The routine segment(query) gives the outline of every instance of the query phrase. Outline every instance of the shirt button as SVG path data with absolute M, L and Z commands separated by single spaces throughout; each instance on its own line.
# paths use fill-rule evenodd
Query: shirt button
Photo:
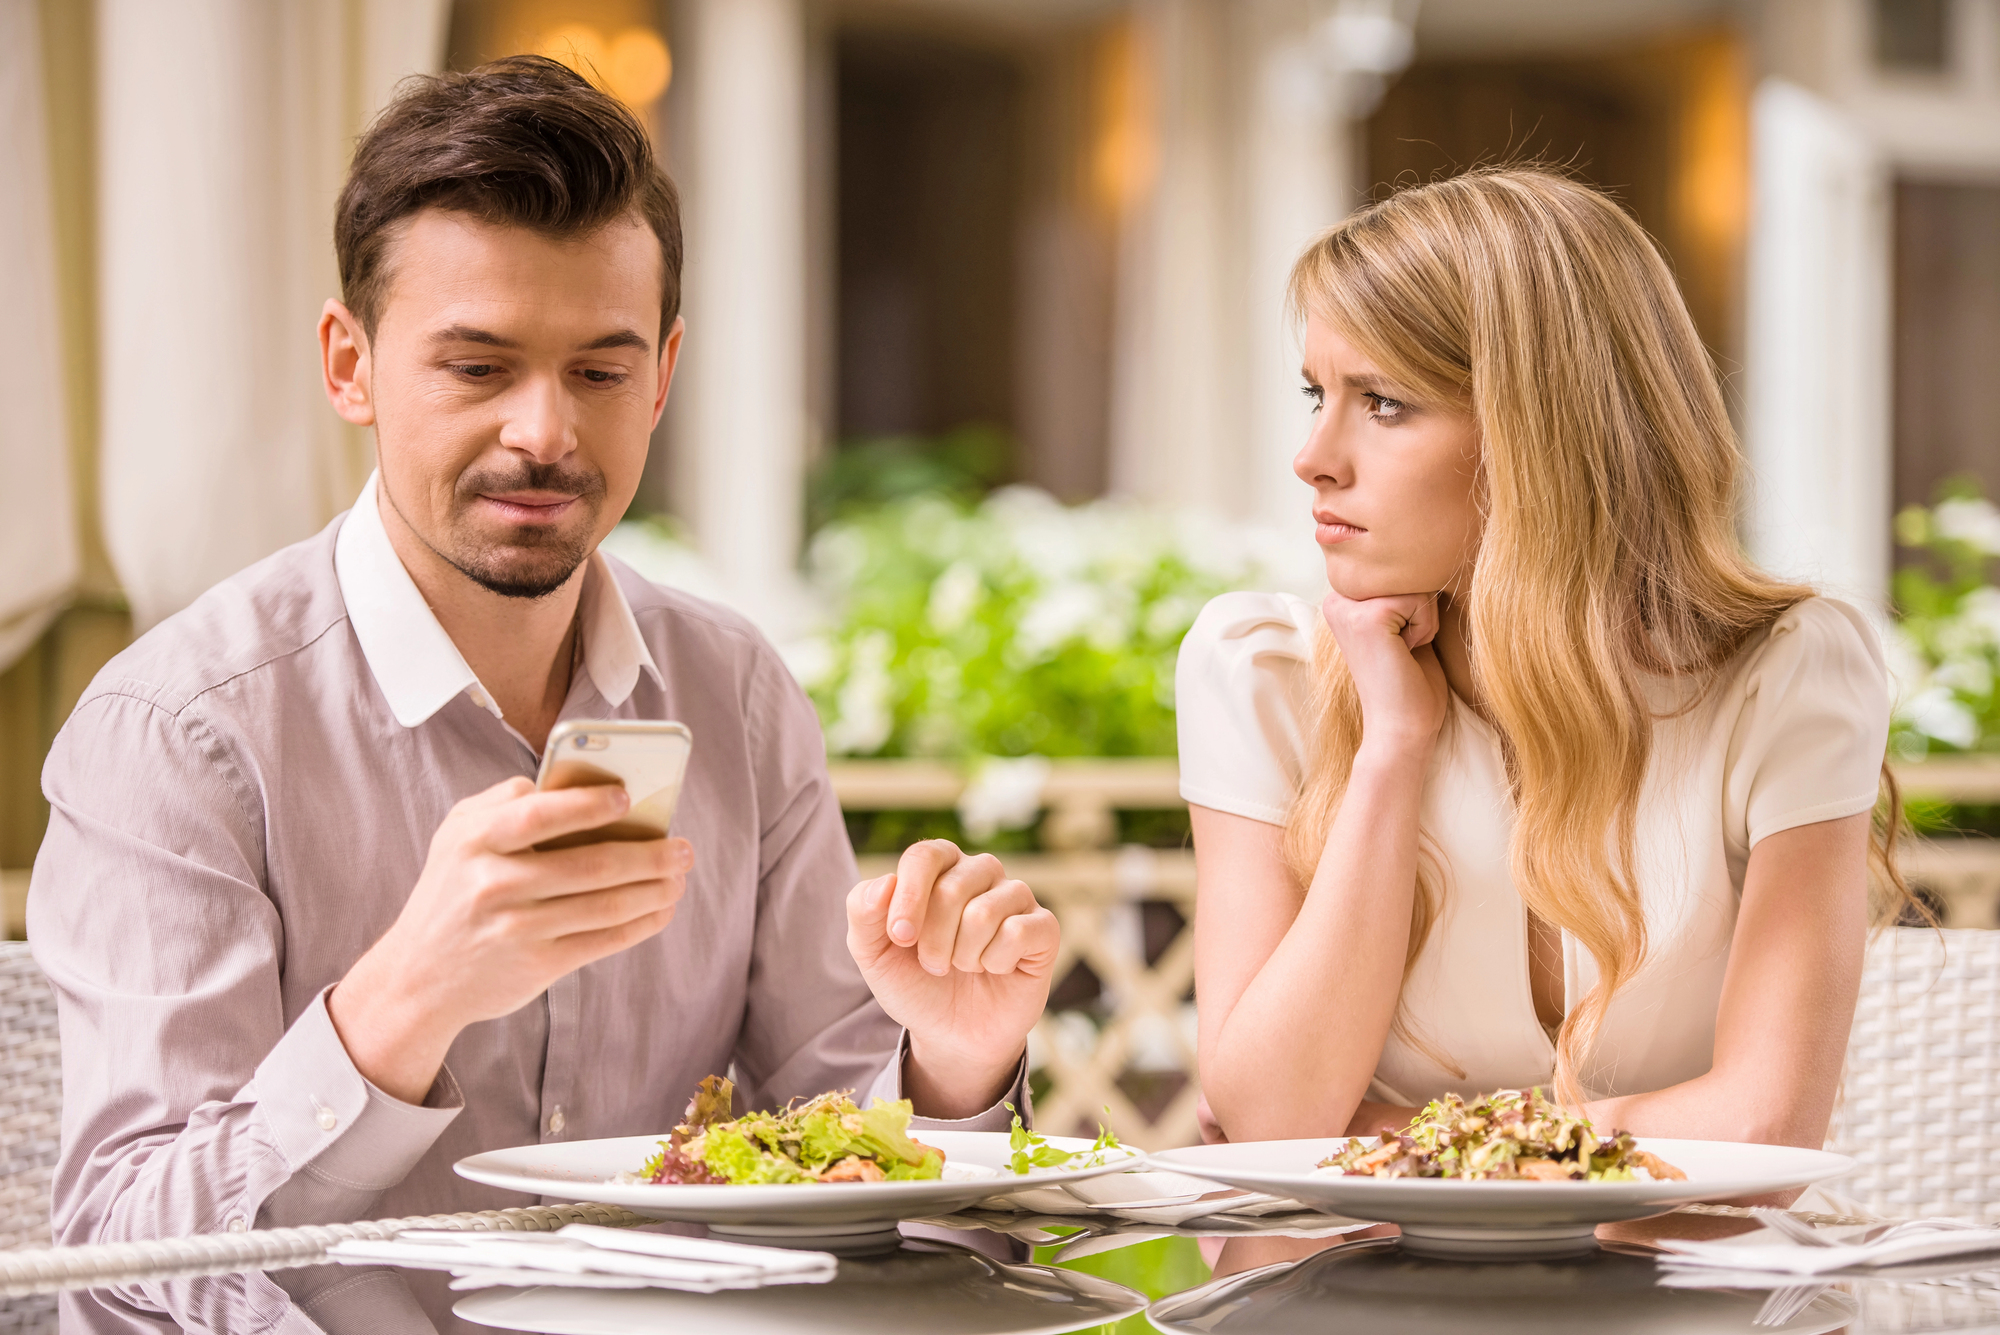
M 552 1113 L 549 1119 L 548 1126 L 550 1134 L 561 1134 L 566 1124 L 566 1119 L 562 1109 L 559 1105 Z
M 338 1125 L 338 1118 L 335 1112 L 329 1108 L 321 1108 L 318 1113 L 317 1118 L 318 1125 L 325 1131 L 334 1131 Z
M 247 1231 L 247 1222 L 243 1216 L 233 1216 L 228 1219 L 226 1226 L 228 1231 L 234 1233 L 241 1233 Z

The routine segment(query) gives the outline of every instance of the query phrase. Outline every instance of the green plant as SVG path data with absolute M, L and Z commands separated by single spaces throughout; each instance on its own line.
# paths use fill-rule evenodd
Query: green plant
M 1308 585 L 1317 555 L 1302 535 L 1281 535 L 1109 501 L 1068 508 L 1035 490 L 1010 486 L 979 502 L 927 495 L 850 513 L 824 527 L 810 546 L 808 576 L 830 612 L 826 631 L 787 654 L 820 710 L 830 753 L 853 756 L 997 757 L 1174 754 L 1173 677 L 1179 643 L 1207 599 L 1229 589 L 1283 585 L 1288 567 L 1293 581 Z
M 1896 571 L 1893 594 L 1899 618 L 1888 646 L 1901 693 L 1890 736 L 1894 754 L 1915 759 L 1928 753 L 2000 749 L 2000 591 L 1990 582 L 1994 560 L 2000 557 L 2000 512 L 1969 483 L 1948 483 L 1935 507 L 1908 506 L 1895 517 L 1897 543 L 1920 553 L 1922 558 Z
M 976 423 L 964 425 L 933 438 L 905 435 L 849 440 L 828 454 L 814 470 L 807 487 L 807 528 L 813 532 L 835 519 L 889 503 L 924 496 L 939 496 L 967 503 L 975 502 L 1003 480 L 1012 451 L 1007 435 L 996 427 Z

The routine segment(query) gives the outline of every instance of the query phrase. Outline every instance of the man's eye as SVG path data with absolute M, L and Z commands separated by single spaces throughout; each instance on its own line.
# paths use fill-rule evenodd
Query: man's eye
M 592 369 L 585 369 L 583 373 L 584 378 L 592 384 L 612 384 L 621 382 L 625 378 L 621 373 Z
M 467 378 L 475 379 L 486 378 L 499 368 L 491 364 L 473 364 L 471 365 L 460 365 L 454 368 L 457 373 Z

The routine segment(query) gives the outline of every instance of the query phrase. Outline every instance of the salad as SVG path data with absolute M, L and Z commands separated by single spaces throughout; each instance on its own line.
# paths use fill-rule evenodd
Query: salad
M 1354 1137 L 1316 1166 L 1336 1175 L 1462 1179 L 1466 1180 L 1639 1181 L 1642 1170 L 1652 1181 L 1686 1180 L 1686 1173 L 1637 1146 L 1631 1134 L 1621 1131 L 1600 1137 L 1586 1118 L 1549 1101 L 1538 1089 L 1502 1090 L 1467 1103 L 1455 1093 L 1432 1102 L 1402 1131 L 1384 1127 L 1374 1146 Z
M 792 1184 L 935 1180 L 942 1176 L 944 1153 L 910 1138 L 911 1102 L 876 1100 L 866 1111 L 856 1106 L 849 1091 L 829 1092 L 773 1112 L 732 1113 L 733 1085 L 728 1079 L 712 1075 L 703 1081 L 680 1122 L 630 1181 L 661 1184 Z

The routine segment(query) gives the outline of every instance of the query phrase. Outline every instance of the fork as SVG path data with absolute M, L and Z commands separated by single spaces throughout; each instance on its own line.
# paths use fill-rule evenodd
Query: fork
M 1787 1325 L 1832 1286 L 1825 1283 L 1802 1283 L 1779 1288 L 1771 1291 L 1751 1323 L 1757 1327 L 1781 1327 Z
M 1946 1231 L 1976 1228 L 1980 1225 L 1957 1220 L 1943 1219 L 1915 1220 L 1876 1225 L 1856 1239 L 1837 1241 L 1822 1234 L 1812 1225 L 1784 1210 L 1771 1207 L 1752 1207 L 1751 1214 L 1755 1219 L 1793 1242 L 1812 1247 L 1829 1247 L 1872 1244 L 1910 1232 L 1929 1231 Z

